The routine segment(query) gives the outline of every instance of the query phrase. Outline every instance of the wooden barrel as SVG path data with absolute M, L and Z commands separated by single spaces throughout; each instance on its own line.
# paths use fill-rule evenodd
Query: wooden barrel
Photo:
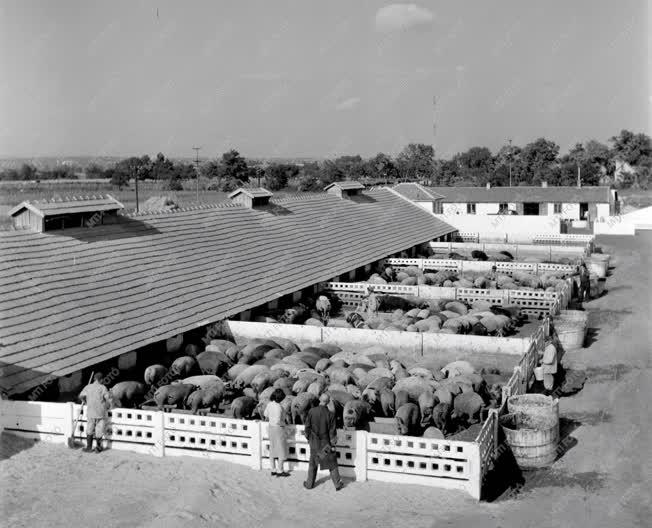
M 609 261 L 607 260 L 595 258 L 592 256 L 591 258 L 587 259 L 586 263 L 589 270 L 594 273 L 600 278 L 606 278 Z
M 559 442 L 559 435 L 558 418 L 556 421 L 544 416 L 529 415 L 522 413 L 510 413 L 500 417 L 500 424 L 505 435 L 506 443 L 511 449 L 518 466 L 524 470 L 536 469 L 551 466 L 557 456 L 557 449 Z
M 558 423 L 559 411 L 559 404 L 557 399 L 541 394 L 523 394 L 510 397 L 507 402 L 507 412 L 513 414 L 520 413 L 535 416 L 540 416 Z
M 560 314 L 554 316 L 553 323 L 556 333 L 565 352 L 576 350 L 583 347 L 586 334 L 588 327 L 588 312 L 579 310 L 561 310 Z

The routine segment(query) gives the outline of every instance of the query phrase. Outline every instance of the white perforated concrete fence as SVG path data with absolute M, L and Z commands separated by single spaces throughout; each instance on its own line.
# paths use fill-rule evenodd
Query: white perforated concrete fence
M 454 237 L 454 242 L 469 243 L 496 243 L 500 242 L 509 243 L 516 243 L 531 242 L 532 244 L 555 245 L 566 245 L 585 246 L 588 244 L 592 248 L 594 242 L 595 236 L 590 234 L 579 234 L 543 233 L 531 235 L 529 239 L 520 234 L 511 238 L 508 232 L 497 241 L 496 238 L 491 238 L 477 232 L 470 232 L 458 232 Z
M 539 257 L 551 259 L 557 257 L 575 258 L 580 259 L 590 254 L 593 247 L 593 242 L 578 244 L 544 243 L 518 244 L 487 242 L 445 242 L 437 241 L 430 243 L 431 248 L 441 250 L 446 250 L 450 252 L 461 250 L 467 251 L 478 250 L 485 252 L 492 252 L 507 251 L 517 259 L 520 255 L 535 255 Z
M 364 431 L 338 430 L 337 455 L 341 473 L 358 481 L 375 480 L 399 483 L 418 484 L 465 491 L 478 500 L 481 496 L 482 477 L 486 472 L 483 463 L 488 465 L 486 433 L 481 436 L 482 443 L 375 434 Z M 127 450 L 158 457 L 169 456 L 191 456 L 245 465 L 255 470 L 270 469 L 268 426 L 266 422 L 230 419 L 211 415 L 203 416 L 177 412 L 147 411 L 132 409 L 112 409 L 108 420 L 105 437 L 111 449 Z M 70 434 L 80 406 L 72 403 L 26 402 L 2 400 L 2 426 L 5 432 L 27 438 L 63 444 Z M 308 471 L 309 447 L 301 426 L 287 426 L 290 469 Z M 82 415 L 74 434 L 80 442 L 85 439 L 86 419 Z
M 522 290 L 509 290 L 487 289 L 440 287 L 430 286 L 380 285 L 362 282 L 355 283 L 337 282 L 325 283 L 324 290 L 336 294 L 344 306 L 348 308 L 355 308 L 360 305 L 369 287 L 373 287 L 375 292 L 397 295 L 405 295 L 417 297 L 424 299 L 446 299 L 463 301 L 471 303 L 480 300 L 486 301 L 499 306 L 514 304 L 518 305 L 528 315 L 539 316 L 545 314 L 558 314 L 560 309 L 565 309 L 570 301 L 571 295 L 571 279 L 566 284 L 562 290 L 554 292 Z
M 437 271 L 441 270 L 452 271 L 459 273 L 468 272 L 476 272 L 481 273 L 490 272 L 494 265 L 500 273 L 512 276 L 515 271 L 519 271 L 539 275 L 553 273 L 562 273 L 560 274 L 573 273 L 576 269 L 576 265 L 572 265 L 551 263 L 543 263 L 521 262 L 514 261 L 510 262 L 492 261 L 470 261 L 446 259 L 389 258 L 384 261 L 398 270 L 413 266 L 425 271 Z

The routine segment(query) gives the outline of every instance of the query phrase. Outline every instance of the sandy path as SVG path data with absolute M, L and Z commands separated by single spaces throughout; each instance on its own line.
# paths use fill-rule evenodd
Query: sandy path
M 284 479 L 274 479 L 265 472 L 256 472 L 241 466 L 192 458 L 157 458 L 117 451 L 89 455 L 60 446 L 29 442 L 3 435 L 2 448 L 0 502 L 4 515 L 1 525 L 16 527 L 98 526 L 143 527 L 179 526 L 292 527 L 309 526 L 321 521 L 333 527 L 408 526 L 412 528 L 441 526 L 524 527 L 582 526 L 603 527 L 649 526 L 651 512 L 649 479 L 652 474 L 651 396 L 652 374 L 650 358 L 651 306 L 652 232 L 632 238 L 619 237 L 599 240 L 606 252 L 610 252 L 616 268 L 607 283 L 608 295 L 589 303 L 590 326 L 597 329 L 596 341 L 564 361 L 586 365 L 590 378 L 581 393 L 561 400 L 562 414 L 572 426 L 570 448 L 551 470 L 529 474 L 521 492 L 506 494 L 493 503 L 477 503 L 462 493 L 417 486 L 349 482 L 346 488 L 336 494 L 325 474 L 320 486 L 311 492 L 302 489 L 303 472 Z

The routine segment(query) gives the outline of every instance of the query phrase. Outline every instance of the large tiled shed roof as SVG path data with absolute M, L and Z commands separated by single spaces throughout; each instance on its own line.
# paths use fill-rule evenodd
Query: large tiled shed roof
M 580 187 L 572 186 L 550 186 L 546 187 L 534 186 L 519 186 L 517 187 L 492 187 L 488 189 L 484 187 L 427 187 L 428 190 L 444 196 L 443 203 L 499 203 L 548 202 L 577 203 L 581 202 L 594 203 L 610 203 L 610 188 L 605 186 Z
M 53 375 L 64 375 L 146 345 L 230 316 L 450 232 L 454 229 L 389 189 L 379 189 L 345 200 L 326 193 L 306 197 L 272 200 L 271 206 L 255 210 L 234 204 L 155 215 L 140 214 L 116 224 L 43 233 L 19 231 L 0 233 L 0 384 L 1 389 L 13 394 L 26 391 Z

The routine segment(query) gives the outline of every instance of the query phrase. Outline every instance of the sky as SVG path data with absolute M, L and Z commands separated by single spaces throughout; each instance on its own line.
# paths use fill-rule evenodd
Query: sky
M 137 1 L 1 0 L 0 5 L 0 157 L 71 156 L 77 155 L 122 156 L 163 153 L 170 156 L 194 156 L 193 146 L 202 146 L 201 157 L 215 157 L 233 147 L 248 157 L 323 157 L 350 154 L 398 153 L 408 142 L 434 143 L 437 157 L 447 157 L 474 146 L 486 146 L 495 151 L 512 139 L 519 146 L 542 136 L 554 140 L 565 150 L 576 142 L 595 138 L 603 142 L 623 129 L 650 133 L 649 4 L 644 0 L 523 0 L 427 1 L 399 4 L 367 0 L 285 0 Z

